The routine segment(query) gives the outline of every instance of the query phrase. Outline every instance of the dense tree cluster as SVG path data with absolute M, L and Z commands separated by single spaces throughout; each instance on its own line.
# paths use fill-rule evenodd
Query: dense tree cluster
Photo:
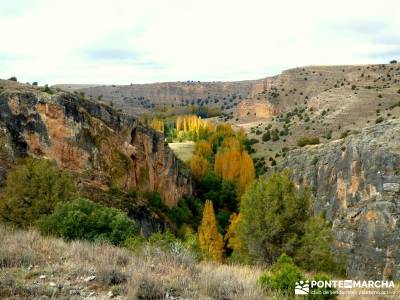
M 56 205 L 60 202 L 64 202 L 75 199 L 77 195 L 77 190 L 73 179 L 68 173 L 57 168 L 55 164 L 48 160 L 31 159 L 29 158 L 17 166 L 9 173 L 5 183 L 5 186 L 0 196 L 0 218 L 4 221 L 22 227 L 27 227 L 31 225 L 43 215 L 47 215 L 52 213 Z

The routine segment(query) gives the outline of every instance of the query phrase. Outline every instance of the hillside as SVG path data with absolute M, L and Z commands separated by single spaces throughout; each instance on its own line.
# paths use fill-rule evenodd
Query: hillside
M 224 110 L 230 110 L 239 103 L 241 99 L 246 98 L 252 91 L 254 81 L 224 82 L 199 82 L 189 81 L 187 82 L 174 82 L 147 84 L 115 85 L 109 86 L 92 86 L 82 85 L 60 84 L 53 86 L 55 87 L 70 91 L 77 91 L 95 99 L 99 99 L 108 103 L 112 102 L 116 107 L 134 115 L 138 115 L 144 112 L 152 112 L 168 108 L 177 110 L 194 105 L 212 107 L 218 107 Z
M 0 225 L 0 235 L 2 239 L 0 246 L 0 298 L 5 299 L 256 299 L 265 299 L 263 294 L 256 284 L 257 279 L 261 271 L 256 267 L 217 265 L 205 262 L 199 263 L 188 253 L 182 249 L 175 251 L 154 247 L 141 251 L 133 251 L 104 244 L 95 244 L 77 241 L 68 243 L 59 239 L 42 237 L 35 231 L 15 231 Z
M 259 143 L 254 146 L 258 153 L 255 157 L 270 157 L 275 159 L 276 154 L 283 155 L 282 149 L 289 149 L 297 147 L 297 141 L 302 137 L 318 137 L 322 143 L 328 142 L 361 129 L 372 124 L 399 117 L 400 113 L 399 105 L 400 101 L 400 64 L 389 64 L 387 65 L 338 66 L 316 66 L 300 68 L 289 70 L 273 78 L 265 79 L 259 89 L 259 93 L 246 100 L 247 105 L 243 105 L 243 111 L 238 110 L 237 115 L 248 117 L 235 119 L 238 125 L 246 128 Z M 255 118 L 253 105 L 261 102 L 270 107 L 270 115 L 263 118 Z M 278 134 L 277 140 L 264 143 L 261 139 L 262 134 L 266 132 L 266 127 L 271 132 L 276 130 Z

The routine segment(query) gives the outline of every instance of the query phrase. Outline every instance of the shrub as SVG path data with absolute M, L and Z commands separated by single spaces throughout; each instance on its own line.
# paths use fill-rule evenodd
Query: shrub
M 340 136 L 340 139 L 343 139 L 347 137 L 348 135 L 349 137 L 350 131 L 351 130 L 347 130 L 343 132 L 342 132 Z
M 14 76 L 11 77 L 7 80 L 12 81 L 17 81 L 17 78 Z
M 271 135 L 268 129 L 262 136 L 262 140 L 265 142 L 269 141 L 271 139 Z
M 297 145 L 301 147 L 303 147 L 307 145 L 312 145 L 319 144 L 320 142 L 319 137 L 302 137 L 297 141 Z
M 137 233 L 137 228 L 132 220 L 123 212 L 114 208 L 108 208 L 85 199 L 78 199 L 67 203 L 59 204 L 51 215 L 43 217 L 38 221 L 38 226 L 40 231 L 45 234 L 51 234 L 62 237 L 67 240 L 82 239 L 92 241 L 96 241 L 101 240 L 108 241 L 115 245 L 121 245 L 127 238 L 131 237 Z
M 290 257 L 283 253 L 278 259 L 276 263 L 271 267 L 269 271 L 264 272 L 260 277 L 258 282 L 264 290 L 265 289 L 279 290 L 285 294 L 292 295 L 294 294 L 296 282 L 303 280 L 305 280 L 304 276 L 299 268 L 295 265 L 293 261 Z
M 49 84 L 47 84 L 42 88 L 40 89 L 44 92 L 45 92 L 49 94 L 53 94 L 54 93 L 52 89 L 47 85 Z
M 381 123 L 385 120 L 384 119 L 383 117 L 378 117 L 375 121 L 376 124 Z
M 278 141 L 279 139 L 279 133 L 277 129 L 273 129 L 271 135 L 272 133 L 272 141 Z
M 47 215 L 52 213 L 57 203 L 71 200 L 77 198 L 77 192 L 75 184 L 72 178 L 68 173 L 57 168 L 55 164 L 48 160 L 31 159 L 27 159 L 22 163 L 9 172 L 4 189 L 0 197 L 0 219 L 18 226 L 26 227 L 32 224 L 43 215 Z

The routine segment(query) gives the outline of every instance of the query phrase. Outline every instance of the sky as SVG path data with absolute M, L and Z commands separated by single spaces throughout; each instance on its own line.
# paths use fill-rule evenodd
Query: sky
M 120 84 L 194 80 L 207 81 L 256 79 L 277 74 L 286 69 L 309 65 L 386 63 L 393 59 L 400 60 L 400 1 L 396 0 L 334 0 L 274 0 L 112 0 L 0 0 L 0 79 L 15 76 L 22 82 L 37 81 L 41 84 L 72 83 L 103 84 Z

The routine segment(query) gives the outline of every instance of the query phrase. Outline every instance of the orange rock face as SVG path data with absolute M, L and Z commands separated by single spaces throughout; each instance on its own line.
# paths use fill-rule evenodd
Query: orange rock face
M 117 113 L 110 108 L 91 101 L 83 101 L 70 94 L 54 95 L 50 97 L 39 94 L 24 94 L 14 93 L 8 97 L 0 99 L 1 110 L 0 115 L 0 130 L 4 131 L 4 140 L 10 140 L 2 143 L 9 148 L 0 149 L 0 172 L 8 167 L 10 159 L 28 156 L 40 157 L 55 160 L 61 167 L 75 172 L 87 184 L 104 190 L 112 186 L 125 190 L 135 187 L 145 191 L 158 191 L 167 206 L 174 206 L 183 197 L 192 193 L 191 176 L 186 167 L 175 156 L 171 149 L 165 144 L 163 135 L 139 125 L 135 119 Z
M 246 100 L 242 100 L 238 106 L 236 114 L 239 119 L 248 118 L 255 119 L 253 118 L 264 119 L 269 119 L 273 117 L 278 114 L 278 109 L 272 104 L 268 102 L 262 101 Z

